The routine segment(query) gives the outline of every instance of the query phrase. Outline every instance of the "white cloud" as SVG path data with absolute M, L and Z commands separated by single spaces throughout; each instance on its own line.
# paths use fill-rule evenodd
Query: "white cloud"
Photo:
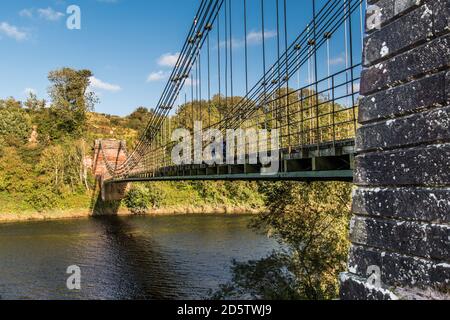
M 24 9 L 20 11 L 19 14 L 21 17 L 25 17 L 32 18 L 33 16 L 33 9 Z
M 113 92 L 117 92 L 122 90 L 122 88 L 118 85 L 116 85 L 108 83 L 96 78 L 97 77 L 91 77 L 90 80 L 90 87 L 91 89 L 95 89 Z
M 262 42 L 262 37 L 263 39 L 262 32 L 263 31 L 253 31 L 249 33 L 248 32 L 247 39 L 248 44 L 258 44 Z M 264 38 L 266 39 L 270 39 L 276 37 L 277 35 L 276 31 L 266 30 L 264 33 Z
M 341 65 L 345 64 L 345 54 L 341 54 L 340 56 L 333 58 L 330 59 L 330 65 Z
M 28 34 L 24 31 L 21 30 L 17 27 L 6 22 L 1 22 L 0 25 L 0 34 L 2 34 L 6 36 L 14 39 L 18 41 L 22 41 L 27 39 L 28 38 Z
M 185 85 L 189 87 L 191 86 L 195 86 L 193 87 L 197 86 L 198 82 L 198 80 L 191 80 L 191 78 L 187 78 L 185 81 Z
M 158 60 L 158 64 L 161 66 L 168 67 L 174 67 L 176 64 L 178 60 L 180 53 L 170 54 L 172 53 L 165 53 L 167 54 L 163 54 Z
M 163 80 L 167 78 L 168 77 L 168 73 L 163 71 L 157 71 L 159 72 L 154 72 L 150 73 L 148 77 L 147 78 L 147 82 L 154 82 Z
M 261 29 L 260 31 L 253 31 L 248 33 L 247 38 L 247 44 L 250 46 L 261 44 L 263 37 Z M 238 39 L 234 38 L 230 41 L 234 49 L 241 48 L 245 46 L 245 37 Z M 264 32 L 264 36 L 265 40 L 268 40 L 273 38 L 277 36 L 277 35 L 276 31 L 267 30 Z M 220 47 L 223 48 L 228 45 L 229 45 L 230 40 L 227 41 L 221 41 L 220 43 Z
M 47 20 L 52 21 L 57 21 L 64 16 L 64 13 L 56 11 L 50 7 L 49 7 L 45 9 L 39 9 L 37 10 L 40 17 Z

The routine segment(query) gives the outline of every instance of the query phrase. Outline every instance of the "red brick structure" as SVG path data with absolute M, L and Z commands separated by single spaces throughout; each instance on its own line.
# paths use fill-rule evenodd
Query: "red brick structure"
M 96 140 L 94 146 L 93 171 L 96 177 L 104 177 L 109 175 L 105 161 L 105 160 L 114 168 L 118 167 L 127 159 L 126 148 L 126 142 L 113 139 L 109 139 L 107 140 Z M 106 157 L 106 159 L 103 158 Z
M 114 169 L 120 167 L 121 164 L 125 162 L 127 158 L 126 147 L 126 142 L 113 139 L 107 139 L 105 140 L 96 140 L 94 146 L 94 155 L 93 159 L 92 170 L 100 186 L 102 199 L 104 201 L 115 201 L 123 199 L 125 197 L 128 183 L 104 183 L 104 181 L 111 177 L 107 166 Z

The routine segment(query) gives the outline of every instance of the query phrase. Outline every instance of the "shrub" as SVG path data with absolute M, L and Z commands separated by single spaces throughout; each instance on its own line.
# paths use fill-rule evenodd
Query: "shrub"
M 31 122 L 30 118 L 24 110 L 20 108 L 0 108 L 0 137 L 3 137 L 5 141 L 8 141 L 10 145 L 17 145 L 22 144 L 26 142 L 30 136 L 31 130 Z
M 134 185 L 128 192 L 124 200 L 125 204 L 130 211 L 136 214 L 145 214 L 148 209 L 150 205 L 148 189 L 144 186 L 140 185 Z
M 268 234 L 277 239 L 283 248 L 267 257 L 260 260 L 240 263 L 234 262 L 232 267 L 233 279 L 230 283 L 221 286 L 220 290 L 214 294 L 215 298 L 238 299 L 248 297 L 259 299 L 334 299 L 338 293 L 338 274 L 345 270 L 349 243 L 348 234 L 348 229 L 350 217 L 350 203 L 351 185 L 342 183 L 311 183 L 279 182 L 279 183 L 263 183 L 260 190 L 265 194 L 268 211 L 259 215 L 252 224 L 253 228 Z
M 136 214 L 142 214 L 146 213 L 149 208 L 154 208 L 159 207 L 162 199 L 163 198 L 161 190 L 157 188 L 148 188 L 147 186 L 138 184 L 133 186 L 131 190 L 128 192 L 124 202 L 128 209 L 132 212 Z
M 31 191 L 27 193 L 25 197 L 25 201 L 36 210 L 40 212 L 51 209 L 57 208 L 58 200 L 58 196 L 54 192 L 51 187 L 43 185 L 36 185 Z

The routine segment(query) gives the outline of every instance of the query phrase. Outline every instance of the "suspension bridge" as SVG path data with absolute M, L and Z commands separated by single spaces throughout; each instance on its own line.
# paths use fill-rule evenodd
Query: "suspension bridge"
M 128 182 L 160 180 L 274 179 L 279 180 L 353 180 L 356 187 L 353 197 L 353 216 L 350 235 L 351 245 L 347 272 L 341 275 L 341 299 L 447 299 L 450 285 L 450 127 L 450 0 L 366 0 L 290 0 L 202 0 L 177 62 L 147 128 L 130 153 L 121 141 L 97 141 L 95 147 L 95 174 L 101 178 L 103 195 L 121 198 Z M 175 163 L 172 150 L 178 144 L 171 139 L 172 129 L 182 127 L 195 136 L 199 120 L 206 129 L 213 129 L 224 136 L 232 129 L 257 129 L 266 131 L 266 136 L 257 142 L 269 154 L 278 153 L 277 173 L 270 175 L 261 174 L 266 164 L 263 158 L 254 154 L 254 141 L 241 143 L 235 159 L 231 145 L 218 144 L 231 164 L 206 158 L 201 161 Z M 197 145 L 205 149 L 210 139 L 200 139 Z M 268 140 L 276 140 L 277 151 L 268 146 Z M 196 158 L 189 148 L 189 159 Z
M 102 174 L 106 183 L 160 180 L 272 180 L 278 179 L 311 180 L 352 180 L 357 122 L 365 4 L 363 0 L 310 0 L 301 1 L 275 0 L 203 0 L 200 4 L 177 61 L 146 129 L 133 150 L 129 154 L 123 143 L 100 141 L 96 144 L 96 162 L 104 163 Z M 227 137 L 228 130 L 266 130 L 268 138 L 254 142 L 245 142 L 234 146 L 239 150 L 230 150 L 222 141 L 222 157 L 214 162 L 190 161 L 174 164 L 172 151 L 178 142 L 171 139 L 172 129 L 187 128 L 194 137 L 198 129 L 194 124 L 200 121 L 204 127 L 202 131 L 215 130 Z M 265 148 L 268 153 L 278 152 L 277 171 L 270 175 L 260 173 L 265 164 L 258 156 L 253 157 L 254 147 Z M 277 131 L 277 148 L 273 151 L 269 145 L 274 131 Z M 200 147 L 203 151 L 211 141 L 205 140 Z M 236 159 L 230 159 L 229 153 L 237 151 Z

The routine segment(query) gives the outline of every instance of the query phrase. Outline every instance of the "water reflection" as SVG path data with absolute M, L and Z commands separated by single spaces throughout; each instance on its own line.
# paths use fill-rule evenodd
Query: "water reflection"
M 41 222 L 7 225 L 0 225 L 0 295 L 5 299 L 194 299 L 205 297 L 209 290 L 230 279 L 229 268 L 231 259 L 244 260 L 259 258 L 265 255 L 276 246 L 273 242 L 247 229 L 249 217 L 204 216 L 152 217 L 114 217 L 52 222 Z M 82 271 L 82 291 L 68 291 L 66 287 L 66 268 L 71 265 L 79 265 Z

